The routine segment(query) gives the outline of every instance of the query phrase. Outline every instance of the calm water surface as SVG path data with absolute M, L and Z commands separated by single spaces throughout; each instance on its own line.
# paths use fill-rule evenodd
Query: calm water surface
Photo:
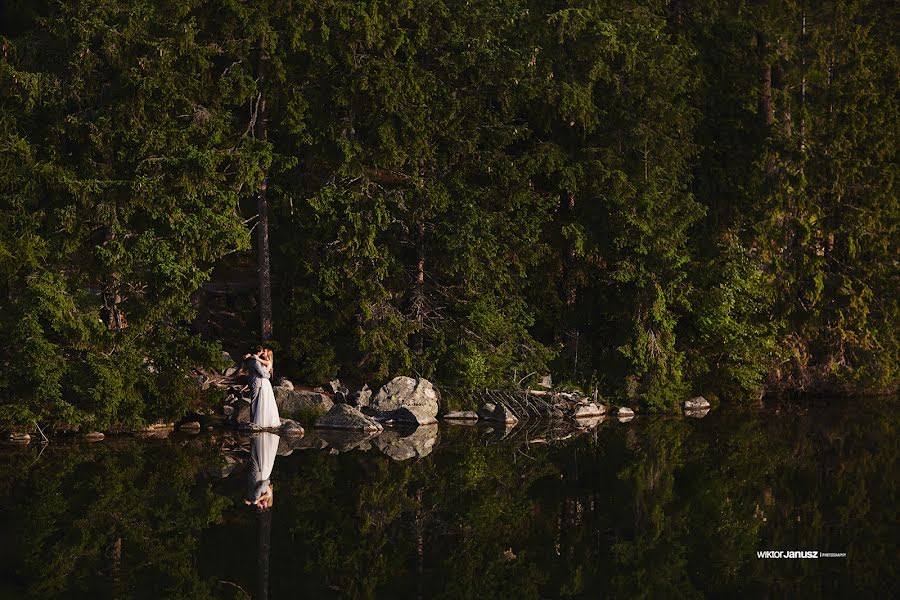
M 741 597 L 768 598 L 835 597 L 877 593 L 879 598 L 898 597 L 898 451 L 896 406 L 882 399 L 751 410 L 721 408 L 700 419 L 639 416 L 627 424 L 610 419 L 586 431 L 572 431 L 542 423 L 524 424 L 506 433 L 478 426 L 443 425 L 414 432 L 387 432 L 375 438 L 309 432 L 302 440 L 277 439 L 278 454 L 272 465 L 274 508 L 261 514 L 243 504 L 252 470 L 253 440 L 219 433 L 173 434 L 164 439 L 109 438 L 96 444 L 54 442 L 47 446 L 0 446 L 0 598 L 626 598 Z M 765 561 L 756 557 L 760 550 L 811 550 L 846 553 L 846 558 Z

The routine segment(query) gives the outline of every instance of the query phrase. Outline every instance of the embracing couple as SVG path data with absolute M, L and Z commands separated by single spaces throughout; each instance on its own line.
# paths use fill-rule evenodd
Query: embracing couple
M 251 394 L 251 418 L 250 429 L 255 430 L 277 428 L 281 426 L 281 422 L 271 381 L 273 371 L 274 357 L 272 350 L 257 345 L 251 352 L 245 355 L 242 370 L 247 376 Z

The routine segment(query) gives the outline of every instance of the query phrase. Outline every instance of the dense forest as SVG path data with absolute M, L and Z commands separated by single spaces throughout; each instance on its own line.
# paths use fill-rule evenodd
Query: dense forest
M 454 388 L 525 385 L 548 371 L 558 384 L 577 385 L 651 409 L 666 411 L 691 392 L 738 401 L 768 392 L 849 393 L 896 390 L 900 367 L 897 166 L 900 5 L 885 1 L 596 0 L 539 2 L 531 0 L 10 0 L 0 10 L 0 422 L 50 425 L 139 423 L 181 414 L 190 400 L 189 368 L 263 338 L 278 350 L 282 371 L 309 383 L 334 377 L 373 382 L 398 374 L 418 374 Z M 248 322 L 231 298 L 233 318 L 212 328 L 210 306 L 221 299 L 245 292 L 254 318 Z

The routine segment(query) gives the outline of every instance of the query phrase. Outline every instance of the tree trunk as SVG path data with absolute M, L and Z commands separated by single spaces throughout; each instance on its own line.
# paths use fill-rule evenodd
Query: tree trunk
M 419 330 L 415 339 L 415 350 L 420 353 L 424 351 L 424 338 L 425 296 L 424 286 L 425 278 L 425 225 L 423 220 L 419 219 L 417 223 L 417 235 L 416 239 L 417 261 L 417 269 L 415 286 L 415 317 L 419 326 Z
M 272 312 L 271 281 L 269 243 L 269 227 L 267 195 L 267 173 L 260 184 L 258 192 L 258 209 L 257 238 L 258 260 L 260 327 L 260 336 L 263 342 L 272 338 L 273 323 Z M 264 142 L 267 138 L 266 98 L 265 89 L 265 51 L 260 37 L 256 63 L 256 75 L 260 92 L 257 101 L 254 129 L 254 136 Z
M 760 111 L 763 116 L 767 134 L 769 134 L 774 123 L 774 107 L 772 93 L 772 67 L 769 56 L 767 54 L 767 44 L 763 34 L 758 32 L 756 35 L 757 39 L 757 48 L 763 62 L 763 66 L 761 71 L 760 88 Z M 775 159 L 774 154 L 770 149 L 766 167 L 766 171 L 767 181 L 771 184 L 774 178 L 775 172 Z

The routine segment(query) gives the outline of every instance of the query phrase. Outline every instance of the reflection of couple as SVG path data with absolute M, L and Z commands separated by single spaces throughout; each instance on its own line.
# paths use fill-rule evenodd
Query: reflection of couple
M 250 470 L 248 474 L 248 489 L 245 504 L 254 506 L 261 512 L 272 507 L 274 499 L 273 488 L 270 479 L 280 439 L 278 435 L 270 432 L 260 432 L 253 435 L 251 445 L 251 453 Z
M 250 428 L 254 430 L 280 427 L 281 423 L 273 389 L 270 381 L 273 370 L 274 358 L 272 350 L 257 346 L 252 352 L 244 356 L 243 369 L 247 375 L 252 397 L 251 404 L 251 419 Z

